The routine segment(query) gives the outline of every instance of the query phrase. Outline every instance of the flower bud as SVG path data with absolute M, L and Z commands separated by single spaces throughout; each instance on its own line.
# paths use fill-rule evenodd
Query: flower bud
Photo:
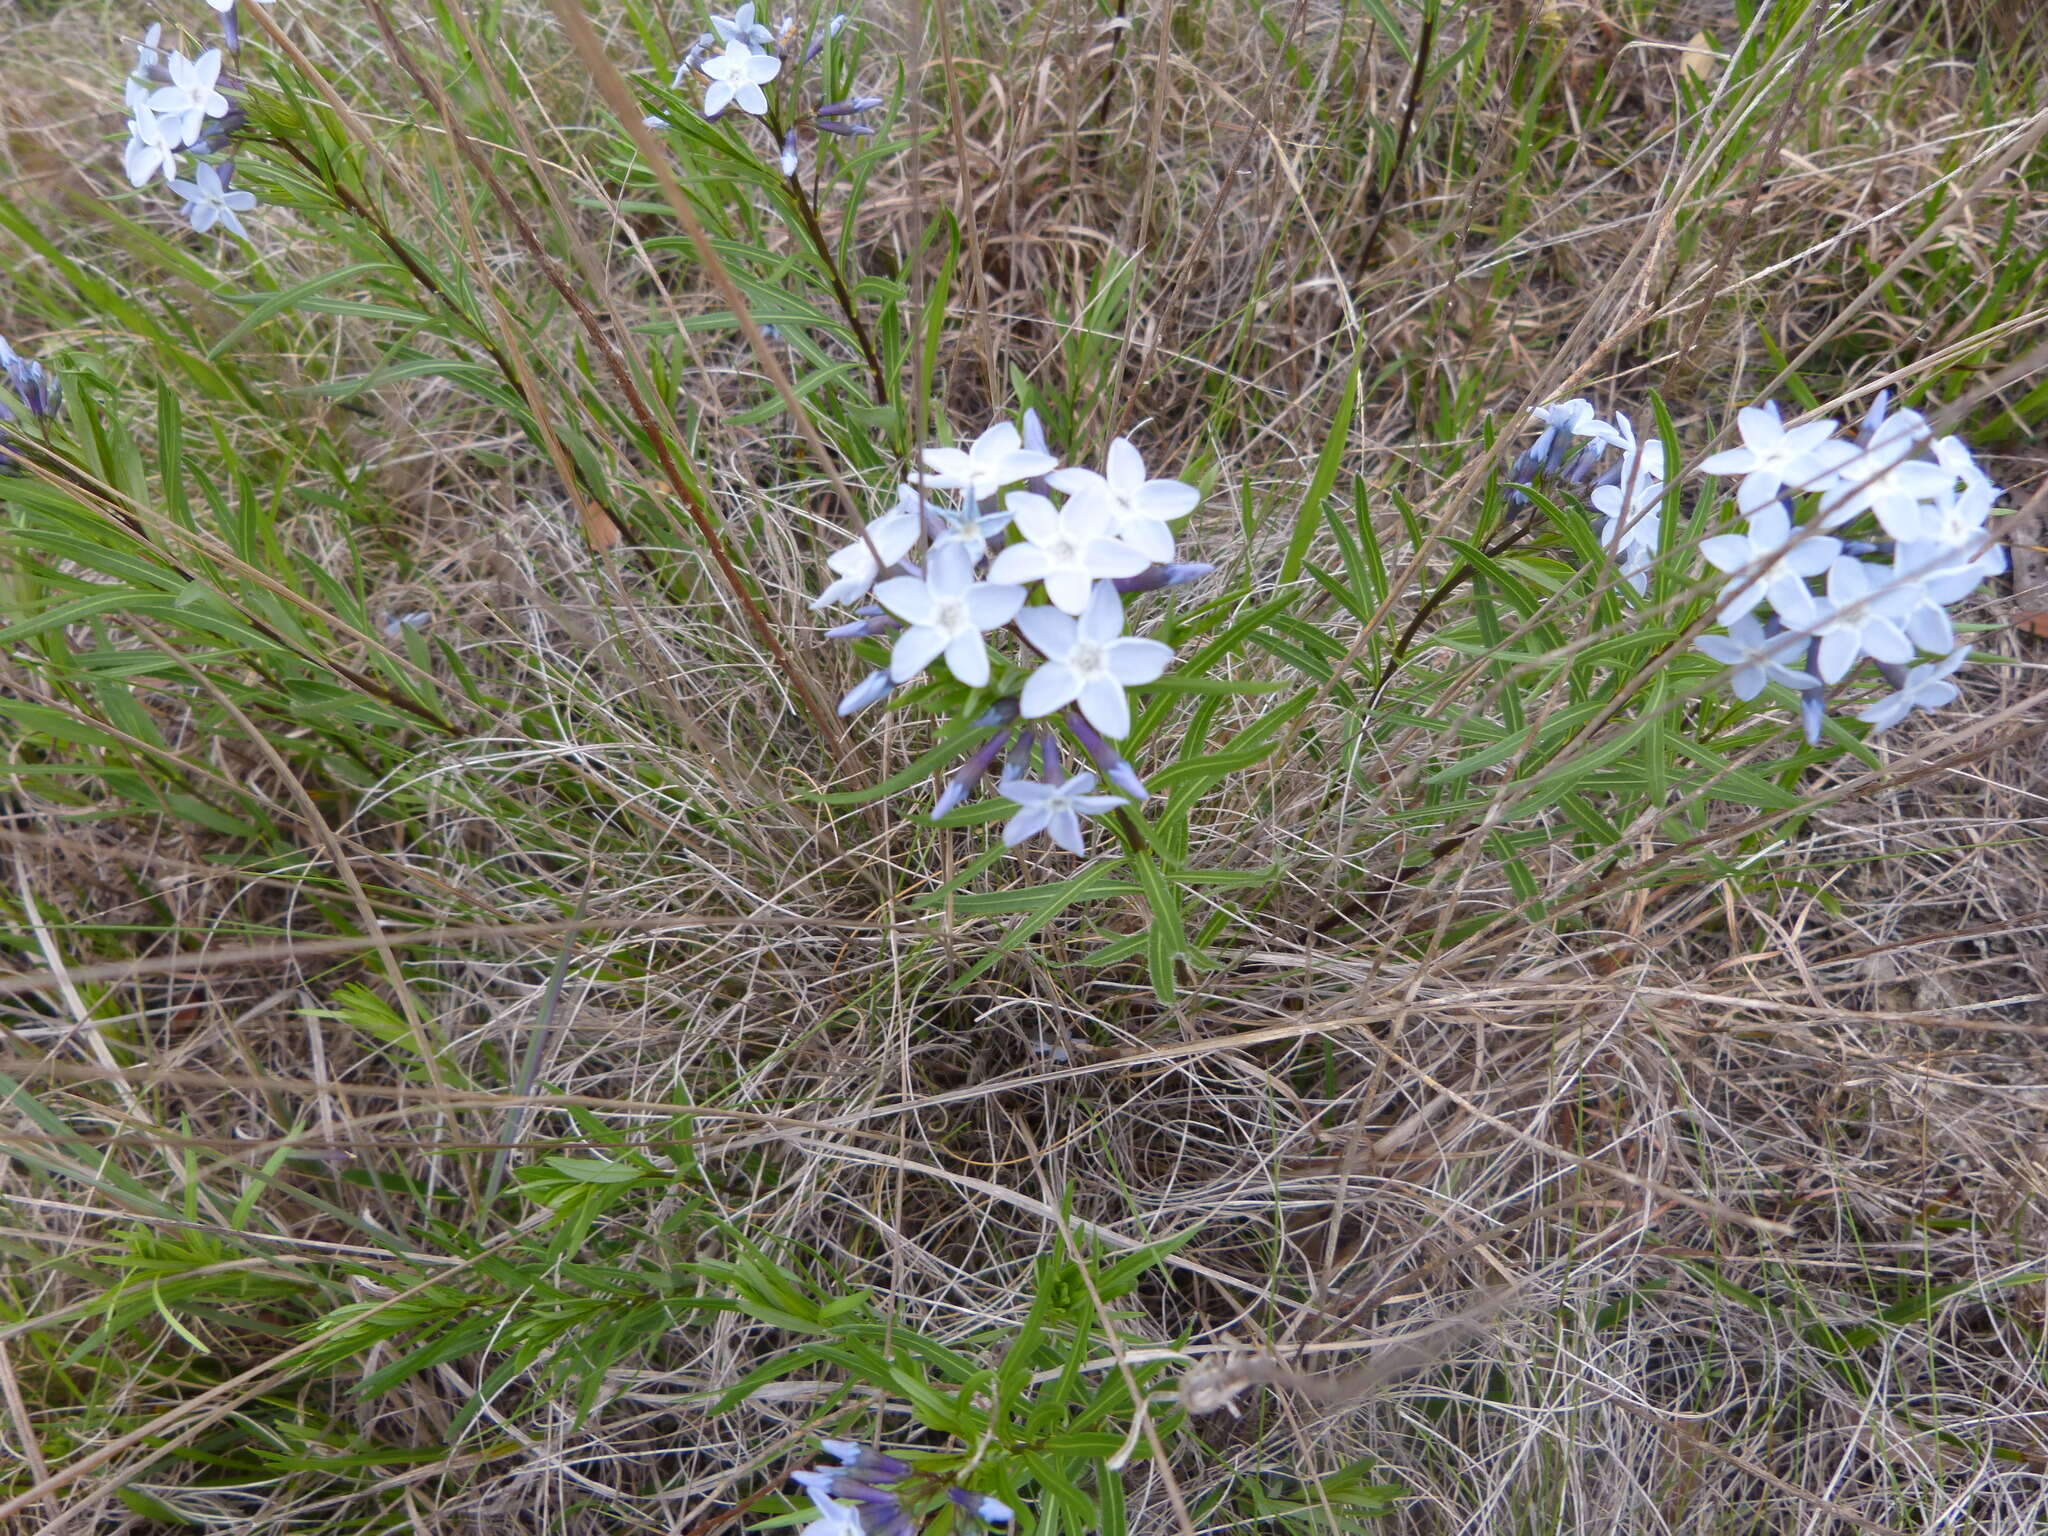
M 836 712 L 842 718 L 849 717 L 886 697 L 896 686 L 886 668 L 872 673 L 843 697 Z
M 999 731 L 966 759 L 935 805 L 932 814 L 934 818 L 941 817 L 964 802 L 1010 743 L 1012 731 L 1004 729 Z M 991 709 L 991 715 L 999 712 Z M 1014 704 L 1011 713 L 1014 719 Z
M 1180 562 L 1155 565 L 1134 576 L 1114 579 L 1113 584 L 1118 593 L 1125 596 L 1152 591 L 1188 583 L 1212 574 L 1216 568 L 1213 564 L 1202 562 Z

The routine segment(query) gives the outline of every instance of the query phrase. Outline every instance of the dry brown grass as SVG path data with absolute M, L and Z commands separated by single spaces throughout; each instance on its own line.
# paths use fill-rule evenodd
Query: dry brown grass
M 1457 914 L 1513 908 L 1508 879 L 1475 842 L 1455 885 L 1416 878 L 1369 774 L 1343 797 L 1306 752 L 1243 777 L 1205 820 L 1210 866 L 1284 866 L 1271 902 L 1168 1007 L 1131 974 L 1085 969 L 1088 932 L 1057 925 L 969 988 L 951 984 L 996 930 L 966 922 L 924 946 L 903 900 L 979 842 L 828 814 L 799 795 L 784 681 L 709 597 L 685 604 L 588 557 L 561 489 L 488 412 L 426 388 L 377 391 L 353 433 L 389 518 L 386 607 L 422 609 L 509 706 L 360 794 L 316 786 L 309 810 L 262 756 L 229 739 L 180 742 L 209 772 L 261 786 L 296 857 L 246 872 L 219 834 L 141 813 L 98 818 L 17 791 L 0 835 L 7 890 L 43 915 L 12 961 L 51 983 L 5 995 L 6 1063 L 82 1143 L 58 1150 L 16 1104 L 7 1121 L 8 1370 L 21 1387 L 0 1442 L 59 1471 L 115 1445 L 108 1463 L 13 1516 L 25 1531 L 159 1530 L 111 1500 L 124 1479 L 234 1531 L 713 1532 L 806 1445 L 834 1383 L 794 1378 L 714 1419 L 703 1406 L 787 1340 L 738 1316 L 672 1330 L 612 1368 L 592 1416 L 521 1377 L 462 1438 L 450 1426 L 494 1360 L 451 1359 L 372 1399 L 353 1386 L 384 1354 L 305 1380 L 277 1364 L 310 1316 L 475 1263 L 426 1248 L 414 1194 L 329 1177 L 366 1168 L 449 1189 L 448 1220 L 485 1245 L 511 1235 L 480 1199 L 496 1142 L 587 1145 L 579 1108 L 630 1131 L 679 1099 L 710 1107 L 700 1148 L 721 1220 L 875 1291 L 897 1324 L 949 1340 L 1015 1324 L 1041 1254 L 1085 1231 L 1110 1249 L 1201 1229 L 1135 1296 L 1137 1329 L 1203 1363 L 1247 1348 L 1333 1383 L 1384 1339 L 1512 1297 L 1436 1359 L 1364 1395 L 1255 1384 L 1174 1459 L 1180 1497 L 1217 1531 L 1246 1523 L 1243 1489 L 1372 1457 L 1411 1494 L 1374 1528 L 1394 1532 L 2029 1532 L 2048 1524 L 2048 1396 L 2042 1391 L 2048 1000 L 2038 642 L 1995 632 L 1961 706 L 1900 755 L 2001 722 L 1954 766 L 1831 806 L 1754 881 L 1704 880 L 1595 902 L 1576 928 L 1514 920 L 1446 953 L 1409 942 Z M 947 59 L 931 23 L 897 27 L 939 131 L 871 194 L 860 244 L 877 266 L 911 261 L 937 208 L 972 232 L 943 403 L 964 421 L 1009 398 L 1011 369 L 1073 408 L 1077 441 L 1142 422 L 1163 463 L 1209 457 L 1218 488 L 1190 543 L 1253 572 L 1277 559 L 1237 518 L 1298 496 L 1354 358 L 1367 379 L 1349 470 L 1452 521 L 1485 424 L 1564 388 L 1631 405 L 1658 387 L 1695 444 L 1771 377 L 1766 334 L 1853 392 L 1891 367 L 1978 346 L 1986 317 L 1913 249 L 1941 168 L 2042 104 L 1983 115 L 1971 71 L 1893 43 L 1774 102 L 1766 175 L 1724 179 L 1673 100 L 1679 44 L 1727 18 L 1677 7 L 1634 30 L 1591 7 L 1459 8 L 1439 42 L 1470 62 L 1425 101 L 1415 146 L 1383 197 L 1360 167 L 1361 121 L 1399 122 L 1408 79 L 1386 42 L 1321 4 L 1297 9 L 1307 87 L 1287 74 L 1250 15 L 1186 8 L 1167 71 L 1070 10 L 956 16 Z M 118 241 L 88 222 L 116 11 L 78 6 L 0 21 L 9 193 L 70 218 L 65 241 L 112 265 Z M 226 1229 L 242 1173 L 310 1125 L 322 1153 L 261 1194 L 245 1274 L 275 1287 L 202 1314 L 204 1373 L 172 1329 L 123 1362 L 78 1323 L 137 1234 Z M 340 972 L 311 946 L 338 921 L 321 821 L 395 921 L 575 929 L 558 999 L 559 931 L 470 936 L 407 963 L 408 993 L 461 1108 L 398 1048 L 333 1012 Z M 165 1436 L 293 1395 L 385 1446 L 451 1448 L 425 1465 L 199 1492 L 195 1468 L 150 1454 Z M 700 460 L 735 520 L 772 484 L 788 517 L 753 555 L 786 633 L 800 628 L 823 486 L 788 487 L 782 434 L 707 427 Z M 1990 279 L 1999 250 L 2048 241 L 2039 158 L 1985 178 L 1931 247 Z M 1586 125 L 1513 170 L 1517 14 L 1562 46 L 1550 88 Z M 631 243 L 643 224 L 584 213 L 614 316 L 710 303 Z M 1082 364 L 1073 323 L 1106 266 L 1143 257 L 1146 286 Z M 743 348 L 704 341 L 706 421 L 754 396 Z M 659 1260 L 676 1206 L 601 1221 L 590 1241 Z M 1132 1530 L 1182 1528 L 1158 1463 L 1127 1473 Z M 350 66 L 376 57 L 375 32 L 339 0 L 318 10 L 323 47 Z M 588 134 L 543 130 L 567 186 L 606 195 Z M 537 89 L 582 124 L 589 107 L 565 51 L 536 51 Z M 1957 1292 L 1868 1344 L 1839 1341 L 1892 1303 L 1943 1285 Z M 351 554 L 344 524 L 309 508 L 290 536 L 339 571 Z M 2043 482 L 2039 451 L 2019 442 L 1990 460 L 2021 503 Z M 1864 301 L 1872 276 L 1902 259 L 1927 308 Z M 512 291 L 533 275 L 501 229 L 474 256 Z M 266 954 L 154 967 L 260 930 L 285 936 Z M 505 1072 L 540 1035 L 545 1102 L 521 1104 Z M 902 722 L 872 731 L 872 764 L 907 762 L 923 739 Z M 1971 364 L 1990 373 L 2025 357 L 2025 328 Z M 290 421 L 227 420 L 242 442 L 276 442 Z M 82 1372 L 97 1382 L 89 1433 L 70 1433 Z M 341 323 L 324 344 L 366 360 L 373 338 Z M 261 236 L 281 275 L 322 257 Z

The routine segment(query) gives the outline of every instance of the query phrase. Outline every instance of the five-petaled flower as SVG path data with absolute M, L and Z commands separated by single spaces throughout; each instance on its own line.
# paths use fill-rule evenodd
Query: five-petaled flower
M 166 63 L 171 82 L 155 90 L 149 98 L 149 106 L 158 116 L 164 138 L 178 146 L 196 143 L 202 136 L 206 117 L 224 117 L 231 108 L 216 86 L 223 63 L 220 49 L 208 49 L 196 61 L 173 51 Z
M 1840 541 L 1827 535 L 1803 532 L 1795 542 L 1789 514 L 1781 503 L 1770 502 L 1750 517 L 1747 534 L 1725 534 L 1706 539 L 1700 546 L 1700 554 L 1715 567 L 1736 577 L 1723 590 L 1719 619 L 1724 624 L 1732 623 L 1767 599 L 1783 614 L 1787 603 L 1797 604 L 1807 596 L 1804 581 L 1828 570 L 1842 550 Z
M 1082 771 L 1056 786 L 1023 779 L 1004 781 L 1000 793 L 1021 807 L 1004 828 L 1004 845 L 1009 848 L 1043 831 L 1059 846 L 1078 856 L 1085 852 L 1080 818 L 1118 809 L 1128 803 L 1118 796 L 1092 793 L 1098 778 L 1094 772 Z
M 1120 437 L 1111 441 L 1103 474 L 1081 467 L 1063 468 L 1047 476 L 1052 486 L 1072 496 L 1098 498 L 1110 513 L 1112 535 L 1156 563 L 1170 563 L 1175 557 L 1174 537 L 1168 524 L 1188 516 L 1200 502 L 1200 491 L 1192 485 L 1172 479 L 1148 479 L 1142 454 L 1126 439 Z
M 876 601 L 907 624 L 891 650 L 890 677 L 899 683 L 909 680 L 943 655 L 955 679 L 974 688 L 988 683 L 991 669 L 982 634 L 1005 625 L 1017 616 L 1026 595 L 1023 587 L 975 581 L 972 562 L 961 546 L 942 544 L 931 550 L 924 577 L 897 577 L 880 583 L 875 590 Z
M 124 152 L 124 168 L 132 185 L 141 187 L 161 173 L 167 180 L 175 180 L 178 168 L 176 148 L 166 141 L 163 127 L 145 99 L 134 103 L 133 114 L 127 124 L 131 136 Z
M 850 603 L 865 595 L 885 570 L 905 559 L 920 533 L 915 499 L 907 505 L 900 501 L 896 508 L 867 524 L 864 536 L 827 556 L 825 563 L 838 579 L 828 586 L 809 606 L 815 611 L 837 603 Z
M 217 225 L 246 240 L 247 234 L 237 215 L 256 206 L 256 198 L 246 191 L 231 189 L 222 170 L 211 164 L 200 164 L 193 180 L 173 180 L 170 184 L 173 191 L 186 201 L 183 212 L 193 231 L 203 233 Z
M 1914 646 L 1893 620 L 1901 599 L 1913 600 L 1910 589 L 1903 591 L 1882 581 L 1876 568 L 1849 556 L 1841 556 L 1828 567 L 1826 597 L 1816 599 L 1801 584 L 1794 599 L 1789 592 L 1772 604 L 1787 626 L 1819 642 L 1814 665 L 1821 682 L 1831 685 L 1840 680 L 1864 655 L 1887 664 L 1903 664 L 1914 656 Z
M 698 65 L 700 72 L 713 83 L 707 88 L 703 111 L 707 117 L 715 117 L 732 104 L 750 115 L 763 116 L 768 112 L 768 102 L 761 86 L 777 77 L 781 70 L 781 60 L 775 55 L 757 52 L 742 41 L 729 41 L 722 53 L 704 60 Z
M 1544 431 L 1523 457 L 1532 469 L 1554 472 L 1561 465 L 1574 437 L 1587 437 L 1603 444 L 1619 446 L 1619 437 L 1613 428 L 1599 419 L 1591 403 L 1581 398 L 1576 398 L 1532 409 L 1531 415 L 1544 426 Z
M 1025 490 L 1010 493 L 1006 502 L 1024 542 L 1010 544 L 990 563 L 990 580 L 1024 584 L 1041 580 L 1052 603 L 1068 615 L 1082 614 L 1096 581 L 1135 576 L 1154 563 L 1142 553 L 1112 536 L 1109 512 L 1099 498 L 1085 495 L 1073 497 L 1057 510 L 1047 498 Z
M 1938 661 L 1912 666 L 1898 690 L 1860 711 L 1857 717 L 1871 726 L 1871 734 L 1875 735 L 1899 723 L 1915 709 L 1932 710 L 1944 707 L 1956 699 L 1960 690 L 1947 678 L 1968 658 L 1971 647 L 1965 643 Z
M 1003 487 L 1052 472 L 1059 462 L 1051 453 L 1026 448 L 1017 425 L 1001 420 L 979 435 L 965 450 L 943 447 L 925 448 L 923 455 L 927 471 L 916 478 L 930 488 L 967 490 L 981 502 L 990 502 Z
M 1040 718 L 1075 702 L 1086 721 L 1107 738 L 1121 738 L 1129 733 L 1131 721 L 1126 688 L 1157 680 L 1174 657 L 1171 648 L 1155 640 L 1124 636 L 1122 601 L 1110 583 L 1100 582 L 1078 621 L 1050 607 L 1029 607 L 1015 616 L 1027 640 L 1048 659 L 1027 678 L 1020 701 L 1024 718 Z
M 1801 690 L 1820 686 L 1817 678 L 1784 664 L 1787 657 L 1805 648 L 1806 636 L 1786 631 L 1770 636 L 1755 616 L 1746 616 L 1729 625 L 1727 635 L 1702 635 L 1694 640 L 1695 649 L 1733 669 L 1727 683 L 1738 699 L 1746 701 L 1756 698 L 1768 681 Z
M 766 47 L 774 42 L 774 34 L 769 28 L 755 21 L 756 5 L 751 1 L 740 5 L 730 19 L 713 14 L 709 19 L 718 40 L 726 44 L 739 43 L 754 47 Z
M 1743 445 L 1711 455 L 1699 466 L 1704 473 L 1720 476 L 1743 474 L 1737 493 L 1738 507 L 1747 516 L 1777 499 L 1784 489 L 1802 490 L 1822 480 L 1855 451 L 1849 445 L 1831 438 L 1837 424 L 1829 419 L 1786 428 L 1775 401 L 1759 407 L 1745 407 L 1738 411 L 1738 427 Z

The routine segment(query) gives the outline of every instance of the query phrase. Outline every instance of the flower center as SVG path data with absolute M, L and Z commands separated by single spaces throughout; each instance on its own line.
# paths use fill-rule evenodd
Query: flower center
M 1107 671 L 1105 654 L 1102 647 L 1092 642 L 1077 641 L 1070 650 L 1066 659 L 1067 666 L 1078 675 L 1085 677 L 1100 675 Z
M 971 627 L 965 602 L 957 598 L 941 598 L 935 603 L 932 627 L 938 630 L 955 633 Z
M 1055 563 L 1061 565 L 1070 565 L 1078 562 L 1079 551 L 1072 540 L 1062 537 L 1051 542 L 1047 548 L 1048 557 Z

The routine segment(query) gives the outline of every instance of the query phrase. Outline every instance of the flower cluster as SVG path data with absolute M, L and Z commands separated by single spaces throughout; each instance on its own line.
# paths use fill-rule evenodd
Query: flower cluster
M 802 139 L 822 134 L 846 137 L 871 136 L 876 130 L 856 118 L 883 105 L 880 97 L 858 96 L 821 105 L 806 116 L 794 104 L 795 79 L 848 24 L 845 13 L 832 15 L 823 30 L 806 39 L 796 19 L 783 19 L 772 27 L 756 20 L 756 4 L 749 0 L 730 17 L 710 15 L 711 31 L 701 34 L 677 65 L 669 86 L 677 92 L 693 81 L 704 87 L 703 116 L 714 120 L 732 109 L 763 120 L 778 143 L 778 162 L 786 177 L 798 174 Z M 658 129 L 670 126 L 660 115 L 649 115 L 647 124 Z M 774 99 L 765 88 L 776 86 Z
M 1867 659 L 1892 690 L 1857 711 L 1875 735 L 1919 710 L 1937 709 L 1957 697 L 1949 678 L 1970 653 L 1957 639 L 1949 609 L 2008 566 L 1990 519 L 2001 494 L 1958 436 L 1937 436 L 1922 414 L 1890 409 L 1882 392 L 1854 434 L 1842 434 L 1831 419 L 1787 426 L 1774 401 L 1738 412 L 1739 446 L 1711 455 L 1699 467 L 1706 475 L 1732 478 L 1745 529 L 1704 538 L 1697 553 L 1725 578 L 1714 607 L 1722 632 L 1695 641 L 1700 652 L 1728 666 L 1731 691 L 1747 702 L 1773 682 L 1797 691 L 1807 740 L 1819 741 L 1830 698 Z M 1602 540 L 1626 579 L 1641 593 L 1661 547 L 1660 509 L 1669 504 L 1660 444 L 1638 445 L 1625 414 L 1607 424 L 1581 399 L 1537 410 L 1544 434 L 1515 463 L 1511 477 L 1526 482 L 1549 476 L 1578 488 L 1591 483 L 1590 501 L 1602 515 Z M 1619 462 L 1600 469 L 1609 448 L 1621 449 Z
M 256 207 L 254 195 L 233 186 L 234 163 L 229 154 L 231 135 L 244 124 L 244 114 L 222 90 L 235 88 L 233 79 L 223 76 L 224 56 L 221 48 L 209 48 L 194 58 L 161 46 L 162 24 L 152 23 L 137 50 L 137 61 L 125 84 L 128 138 L 122 160 L 131 185 L 143 188 L 160 175 L 183 201 L 182 215 L 196 233 L 219 227 L 246 239 L 239 215 Z M 236 48 L 234 0 L 209 0 L 222 14 L 228 50 Z M 186 154 L 194 159 L 190 178 L 181 177 L 179 159 Z
M 954 1506 L 992 1527 L 1009 1527 L 1015 1520 L 1014 1512 L 999 1499 L 968 1490 L 916 1469 L 903 1460 L 844 1441 L 824 1440 L 821 1446 L 838 1464 L 797 1471 L 791 1477 L 812 1497 L 820 1516 L 805 1527 L 802 1536 L 915 1536 L 923 1505 L 936 1505 L 940 1493 Z
M 1080 819 L 1147 799 L 1146 786 L 1114 745 L 1132 730 L 1129 690 L 1159 679 L 1173 658 L 1168 645 L 1125 634 L 1125 597 L 1195 580 L 1213 567 L 1177 561 L 1172 527 L 1197 507 L 1201 493 L 1179 480 L 1149 478 L 1140 452 L 1124 438 L 1112 442 L 1102 471 L 1063 465 L 1048 448 L 1035 412 L 1027 412 L 1022 426 L 1001 420 L 964 447 L 927 447 L 922 469 L 898 489 L 895 504 L 825 562 L 834 578 L 812 607 L 874 601 L 827 635 L 840 640 L 888 639 L 889 660 L 844 696 L 839 713 L 847 716 L 873 704 L 943 660 L 954 681 L 975 692 L 995 685 L 999 698 L 975 720 L 995 733 L 963 763 L 934 808 L 939 816 L 962 804 L 1001 758 L 1000 794 L 1018 807 L 1005 832 L 1008 847 L 1043 832 L 1072 853 L 1084 852 Z M 1016 635 L 1037 661 L 1027 675 L 1008 664 L 998 675 L 985 637 L 1000 632 Z M 1068 774 L 1059 726 L 1095 767 Z M 1095 793 L 1099 774 L 1121 794 Z
M 1538 440 L 1516 460 L 1509 477 L 1522 483 L 1554 475 L 1578 486 L 1593 481 L 1588 499 L 1601 517 L 1599 530 L 1602 543 L 1631 586 L 1639 593 L 1647 592 L 1649 574 L 1662 542 L 1661 508 L 1665 495 L 1666 460 L 1661 440 L 1639 443 L 1630 417 L 1618 411 L 1612 423 L 1601 420 L 1587 400 L 1573 399 L 1532 412 L 1544 428 Z M 1608 448 L 1621 450 L 1615 462 L 1599 470 Z
M 6 396 L 0 396 L 0 424 L 14 421 L 22 411 L 35 420 L 47 421 L 55 417 L 61 408 L 62 392 L 60 381 L 39 362 L 22 357 L 10 346 L 4 337 L 0 337 L 0 381 L 4 381 Z M 6 451 L 6 433 L 0 430 L 0 473 L 14 469 L 14 461 Z

